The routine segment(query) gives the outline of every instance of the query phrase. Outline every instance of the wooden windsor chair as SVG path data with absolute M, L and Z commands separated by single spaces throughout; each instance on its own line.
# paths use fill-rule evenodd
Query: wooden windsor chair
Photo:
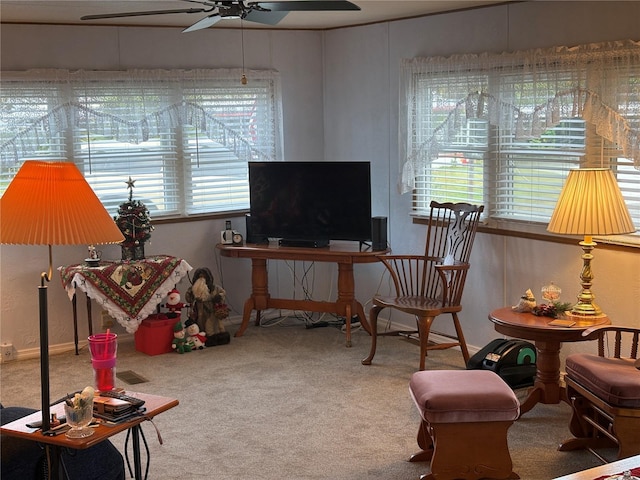
M 460 347 L 466 364 L 469 359 L 468 350 L 457 314 L 462 310 L 461 300 L 469 265 L 471 251 L 483 207 L 464 203 L 440 203 L 432 201 L 430 205 L 430 215 L 427 229 L 425 255 L 380 255 L 379 259 L 387 269 L 395 289 L 395 296 L 387 296 L 375 295 L 370 313 L 371 335 L 371 347 L 369 355 L 361 361 L 365 365 L 370 365 L 376 352 L 378 335 L 418 334 L 420 345 L 420 371 L 425 369 L 425 359 L 428 350 Z M 386 308 L 394 309 L 416 316 L 417 329 L 378 332 L 377 323 L 379 313 Z M 456 335 L 434 332 L 451 340 L 450 342 L 434 344 L 428 342 L 433 320 L 441 314 L 451 314 Z

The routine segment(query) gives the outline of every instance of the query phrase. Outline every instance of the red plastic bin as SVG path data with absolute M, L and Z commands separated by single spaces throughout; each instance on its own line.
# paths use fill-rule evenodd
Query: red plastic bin
M 172 352 L 173 330 L 174 326 L 180 320 L 177 318 L 169 318 L 164 314 L 153 314 L 142 321 L 134 335 L 135 339 L 135 346 L 136 350 L 151 356 Z

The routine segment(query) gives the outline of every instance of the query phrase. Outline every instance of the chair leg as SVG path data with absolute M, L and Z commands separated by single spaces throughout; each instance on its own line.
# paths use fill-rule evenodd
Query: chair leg
M 366 358 L 360 362 L 364 365 L 371 365 L 372 360 L 375 354 L 377 345 L 377 323 L 378 315 L 383 308 L 384 307 L 374 306 L 370 311 L 369 320 L 371 331 L 371 346 L 369 354 Z
M 452 312 L 452 315 L 456 332 L 460 343 L 460 346 L 465 363 L 465 366 L 468 362 L 470 357 L 465 338 L 456 312 Z
M 433 323 L 434 317 L 432 316 L 430 317 L 420 317 L 417 319 L 419 335 L 420 343 L 420 357 L 419 370 L 421 371 L 425 370 L 425 366 L 426 358 L 428 351 L 428 345 L 429 335 L 432 323 Z

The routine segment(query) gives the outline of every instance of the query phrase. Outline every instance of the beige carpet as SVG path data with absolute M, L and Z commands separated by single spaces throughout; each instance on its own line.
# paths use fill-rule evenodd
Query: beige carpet
M 183 354 L 171 353 L 158 356 L 148 356 L 135 350 L 132 338 L 120 339 L 117 369 L 129 370 L 147 379 L 145 383 L 128 385 L 121 381 L 119 387 L 178 398 L 181 405 L 155 418 L 165 444 L 160 446 L 153 425 L 144 424 L 143 428 L 151 453 L 149 479 L 294 479 L 379 480 L 416 479 L 428 470 L 428 464 L 409 463 L 406 459 L 417 450 L 416 437 L 419 417 L 408 392 L 408 380 L 418 365 L 418 347 L 408 341 L 393 337 L 381 338 L 373 366 L 362 366 L 360 360 L 368 353 L 369 337 L 363 330 L 354 332 L 352 348 L 345 348 L 344 334 L 336 327 L 306 329 L 302 323 L 292 321 L 269 327 L 250 327 L 242 338 L 232 338 L 231 344 Z M 556 445 L 568 436 L 569 406 L 562 404 L 537 406 L 510 428 L 509 441 L 515 471 L 525 480 L 545 480 L 597 465 L 598 461 L 586 452 L 557 452 Z M 5 363 L 1 367 L 0 401 L 6 406 L 18 405 L 39 408 L 39 363 L 36 359 Z M 71 352 L 51 357 L 51 398 L 55 399 L 92 383 L 92 371 L 89 354 L 85 347 L 77 357 Z M 461 352 L 450 350 L 431 352 L 426 364 L 429 369 L 464 369 Z M 123 452 L 125 433 L 113 437 L 114 444 Z

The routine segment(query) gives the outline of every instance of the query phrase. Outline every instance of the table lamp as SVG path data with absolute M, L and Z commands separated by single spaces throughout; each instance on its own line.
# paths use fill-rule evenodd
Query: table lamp
M 591 268 L 592 250 L 597 245 L 592 239 L 592 235 L 608 235 L 632 233 L 636 231 L 612 170 L 605 168 L 584 168 L 570 171 L 547 228 L 549 232 L 570 235 L 584 235 L 584 240 L 578 243 L 583 248 L 583 266 L 580 274 L 582 289 L 578 296 L 578 301 L 571 310 L 571 315 L 596 316 L 603 314 L 594 302 L 595 297 L 591 291 L 593 276 Z
M 51 280 L 53 268 L 52 261 L 52 245 L 80 245 L 118 243 L 124 239 L 122 234 L 75 164 L 68 162 L 51 162 L 28 160 L 21 167 L 0 199 L 0 244 L 47 245 L 49 253 L 49 267 L 47 272 L 42 272 L 39 290 L 39 310 L 42 424 L 42 432 L 50 430 L 50 413 L 47 290 L 45 283 Z

